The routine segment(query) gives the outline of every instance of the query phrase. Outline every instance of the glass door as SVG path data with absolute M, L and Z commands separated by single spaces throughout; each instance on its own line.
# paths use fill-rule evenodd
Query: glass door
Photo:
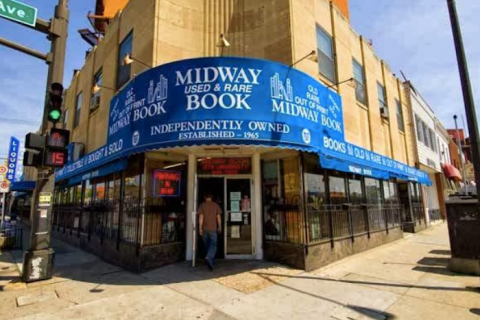
M 226 213 L 225 217 L 226 255 L 229 256 L 246 256 L 250 257 L 252 254 L 252 218 L 251 183 L 251 179 L 241 178 L 226 178 Z

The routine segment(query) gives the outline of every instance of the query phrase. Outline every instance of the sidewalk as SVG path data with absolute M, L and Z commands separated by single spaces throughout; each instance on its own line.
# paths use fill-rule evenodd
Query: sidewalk
M 57 252 L 54 277 L 50 280 L 26 285 L 18 281 L 18 271 L 14 263 L 14 257 L 21 260 L 21 252 L 0 252 L 0 319 L 209 319 L 213 320 L 248 319 L 421 319 L 480 319 L 480 295 L 478 278 L 450 273 L 446 268 L 450 254 L 446 224 L 440 224 L 420 233 L 364 253 L 353 256 L 312 272 L 290 269 L 274 263 L 251 261 L 220 261 L 216 270 L 210 273 L 203 265 L 194 269 L 186 262 L 163 267 L 140 275 L 134 274 L 106 263 L 92 255 L 55 240 L 53 245 Z

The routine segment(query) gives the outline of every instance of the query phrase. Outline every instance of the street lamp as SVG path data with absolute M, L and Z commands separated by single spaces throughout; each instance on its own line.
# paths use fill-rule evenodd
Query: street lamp
M 295 65 L 304 60 L 308 58 L 311 61 L 319 63 L 318 62 L 318 56 L 316 50 L 312 50 L 312 51 L 303 57 L 293 63 L 288 67 L 291 68 Z
M 102 88 L 110 90 L 115 91 L 115 89 L 108 87 L 97 84 L 95 84 L 92 89 L 93 93 L 95 94 L 99 92 Z
M 331 88 L 335 86 L 337 86 L 341 84 L 349 82 L 348 83 L 348 85 L 353 88 L 357 87 L 356 86 L 356 83 L 354 77 L 347 79 L 343 81 L 338 82 L 331 85 L 327 86 L 327 88 Z
M 147 67 L 148 68 L 152 68 L 152 66 L 148 65 L 145 63 L 133 57 L 130 53 L 126 53 L 123 59 L 123 61 L 122 65 L 125 66 L 132 64 L 133 62 L 137 62 Z

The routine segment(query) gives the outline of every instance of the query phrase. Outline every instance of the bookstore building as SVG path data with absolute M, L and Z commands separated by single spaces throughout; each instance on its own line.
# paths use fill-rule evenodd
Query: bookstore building
M 205 253 L 196 226 L 198 219 L 196 210 L 206 194 L 211 194 L 222 209 L 223 233 L 219 236 L 218 259 L 262 259 L 276 261 L 299 268 L 310 270 L 355 253 L 398 239 L 403 236 L 402 225 L 411 222 L 413 211 L 421 202 L 421 184 L 430 185 L 428 174 L 405 164 L 345 141 L 342 100 L 338 94 L 307 74 L 279 63 L 257 59 L 224 57 L 183 60 L 162 65 L 148 70 L 134 77 L 110 102 L 107 141 L 104 146 L 68 164 L 56 173 L 56 194 L 52 225 L 53 234 L 100 256 L 106 260 L 136 271 L 141 271 L 182 260 L 203 259 Z

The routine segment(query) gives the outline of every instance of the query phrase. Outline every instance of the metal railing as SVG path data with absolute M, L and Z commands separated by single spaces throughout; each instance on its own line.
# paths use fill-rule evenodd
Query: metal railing
M 289 202 L 291 203 L 276 203 L 270 204 L 264 207 L 264 212 L 267 213 L 264 227 L 265 235 L 265 239 L 268 241 L 284 242 L 294 244 L 304 244 L 304 238 L 305 222 L 301 203 L 301 199 L 294 201 Z
M 89 241 L 93 239 L 102 242 L 106 239 L 114 240 L 120 243 L 133 245 L 141 247 L 185 241 L 185 227 L 186 223 L 185 209 L 181 206 L 160 206 L 155 200 L 142 202 L 133 200 L 120 202 L 116 201 L 102 201 L 86 203 L 82 207 L 70 204 L 54 206 L 52 221 L 52 228 L 56 231 L 79 237 L 86 237 Z
M 19 227 L 13 226 L 7 226 L 9 227 L 4 226 L 4 227 L 0 229 L 0 249 L 19 250 L 23 250 L 23 229 Z
M 431 222 L 435 222 L 437 221 L 444 220 L 444 218 L 441 213 L 440 209 L 429 209 L 429 217 Z
M 308 234 L 307 241 L 311 243 L 326 241 L 336 240 L 377 231 L 386 230 L 401 226 L 401 217 L 402 207 L 397 204 L 367 205 L 355 205 L 345 204 L 343 205 L 328 205 L 312 206 L 307 209 Z
M 412 211 L 412 215 L 415 223 L 425 223 L 426 221 L 425 211 L 422 203 L 412 203 L 412 207 L 411 205 Z

